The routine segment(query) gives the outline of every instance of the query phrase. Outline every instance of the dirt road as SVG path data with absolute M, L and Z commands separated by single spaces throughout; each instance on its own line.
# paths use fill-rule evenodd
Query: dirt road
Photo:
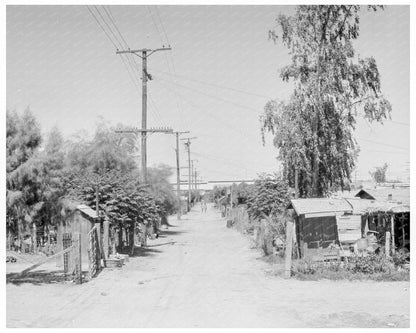
M 250 248 L 250 240 L 234 230 L 227 229 L 218 212 L 210 207 L 205 215 L 197 209 L 183 217 L 183 221 L 171 221 L 173 225 L 159 239 L 149 242 L 149 248 L 141 256 L 132 258 L 122 269 L 104 270 L 98 277 L 83 285 L 63 284 L 7 284 L 7 327 L 14 327 L 409 327 L 409 282 L 348 282 L 283 280 L 267 273 L 270 268 L 269 264 L 259 260 L 260 252 Z

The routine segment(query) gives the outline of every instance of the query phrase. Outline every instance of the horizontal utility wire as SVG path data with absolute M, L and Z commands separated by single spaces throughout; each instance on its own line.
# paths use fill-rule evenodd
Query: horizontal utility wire
M 410 150 L 407 148 L 405 148 L 397 146 L 384 143 L 380 142 L 378 142 L 362 138 L 358 137 L 356 139 L 361 141 L 365 141 L 371 143 L 379 145 L 382 145 L 388 147 L 404 150 Z
M 253 172 L 257 172 L 259 171 L 249 168 L 240 166 L 243 164 L 241 163 L 234 163 L 226 159 L 218 157 L 213 156 L 209 154 L 204 153 L 204 154 L 198 152 L 192 151 L 191 150 L 191 155 L 194 154 L 198 157 L 200 157 L 217 161 L 224 163 L 239 169 L 244 169 Z
M 212 83 L 205 81 L 195 79 L 182 75 L 175 74 L 176 78 L 181 78 L 185 80 L 191 81 L 202 84 L 219 88 L 232 91 L 237 92 L 248 95 L 260 97 L 263 98 L 274 99 L 277 97 L 266 96 L 268 95 L 263 95 L 238 89 L 230 87 Z M 172 76 L 174 74 L 169 73 L 159 70 L 153 70 L 156 72 L 166 75 L 170 75 Z
M 223 119 L 219 119 L 218 116 L 211 114 L 211 110 L 210 112 L 206 107 L 200 106 L 196 104 L 188 98 L 187 98 L 183 96 L 181 97 L 186 101 L 192 106 L 198 109 L 203 109 L 207 112 L 200 114 L 204 116 L 205 117 L 209 117 L 215 120 L 220 124 L 237 133 L 243 136 L 241 137 L 248 142 L 252 142 L 248 139 L 249 133 L 238 130 L 236 127 L 228 123 L 224 120 Z M 163 84 L 164 83 L 159 82 L 160 85 L 164 88 L 169 91 L 172 89 L 168 87 Z M 200 119 L 199 117 L 198 122 L 193 122 L 191 127 L 194 127 L 197 123 L 202 121 L 201 117 Z M 176 93 L 180 96 L 182 94 Z
M 251 107 L 240 104 L 224 99 L 220 97 L 208 94 L 197 89 L 182 85 L 182 84 L 172 82 L 172 81 L 164 79 L 158 78 L 161 80 L 170 84 L 172 84 L 195 92 L 205 96 L 231 104 L 244 109 L 252 111 L 259 112 L 259 110 Z

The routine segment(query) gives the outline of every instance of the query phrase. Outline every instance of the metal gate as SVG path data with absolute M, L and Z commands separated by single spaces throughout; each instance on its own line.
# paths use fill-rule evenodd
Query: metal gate
M 72 251 L 68 252 L 67 252 L 63 255 L 64 267 L 64 271 L 66 274 L 70 272 L 71 260 L 71 253 Z M 62 238 L 63 244 L 63 248 L 64 250 L 72 246 L 72 233 L 63 233 Z

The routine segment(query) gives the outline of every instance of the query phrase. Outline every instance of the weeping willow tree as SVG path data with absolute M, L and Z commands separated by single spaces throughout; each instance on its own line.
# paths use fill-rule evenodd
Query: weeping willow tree
M 269 101 L 266 105 L 260 121 L 264 143 L 265 133 L 272 133 L 274 137 L 274 144 L 279 150 L 279 157 L 290 185 L 294 186 L 296 177 L 300 196 L 307 197 L 323 196 L 333 189 L 345 189 L 349 183 L 359 150 L 358 146 L 353 136 L 357 117 L 362 116 L 369 122 L 381 122 L 390 116 L 391 106 L 388 100 L 382 95 L 380 76 L 375 59 L 371 57 L 362 59 L 355 54 L 353 43 L 359 36 L 359 14 L 362 6 L 327 5 L 323 6 L 297 6 L 294 16 L 278 15 L 277 22 L 281 32 L 270 31 L 268 36 L 276 42 L 280 39 L 291 55 L 291 63 L 280 70 L 280 76 L 285 82 L 292 81 L 294 85 L 294 91 L 288 101 Z M 378 10 L 384 7 L 367 6 L 368 10 Z

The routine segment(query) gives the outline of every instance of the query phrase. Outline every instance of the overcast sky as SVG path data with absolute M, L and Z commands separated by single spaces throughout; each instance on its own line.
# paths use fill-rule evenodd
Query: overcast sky
M 281 44 L 275 44 L 268 39 L 268 30 L 275 28 L 275 20 L 279 13 L 292 13 L 293 7 L 279 6 L 110 6 L 106 12 L 102 6 L 97 6 L 99 13 L 92 7 L 93 13 L 107 31 L 111 21 L 111 16 L 130 48 L 155 48 L 170 44 L 173 51 L 156 52 L 148 60 L 148 71 L 154 78 L 148 85 L 149 100 L 148 127 L 168 126 L 180 131 L 189 130 L 196 138 L 190 148 L 203 180 L 217 180 L 252 179 L 258 172 L 271 172 L 278 170 L 277 153 L 269 136 L 264 147 L 261 141 L 259 117 L 267 101 L 273 98 L 287 99 L 291 92 L 291 85 L 282 82 L 278 75 L 279 69 L 290 62 L 287 49 Z M 85 6 L 7 6 L 7 109 L 21 112 L 29 105 L 45 134 L 56 124 L 66 137 L 82 129 L 93 132 L 100 115 L 112 125 L 119 123 L 141 127 L 141 96 L 139 72 L 134 73 L 134 84 L 123 62 L 128 60 L 115 53 L 116 49 Z M 383 92 L 393 105 L 392 120 L 380 125 L 359 120 L 355 136 L 362 150 L 358 160 L 357 179 L 369 179 L 369 170 L 386 162 L 389 166 L 388 178 L 408 179 L 409 142 L 409 6 L 388 6 L 385 11 L 375 12 L 361 11 L 360 38 L 354 44 L 360 57 L 375 56 L 381 76 Z M 154 134 L 148 138 L 148 165 L 163 163 L 175 166 L 174 135 Z M 181 144 L 181 163 L 185 166 L 186 154 Z M 142 59 L 136 58 L 138 69 Z

